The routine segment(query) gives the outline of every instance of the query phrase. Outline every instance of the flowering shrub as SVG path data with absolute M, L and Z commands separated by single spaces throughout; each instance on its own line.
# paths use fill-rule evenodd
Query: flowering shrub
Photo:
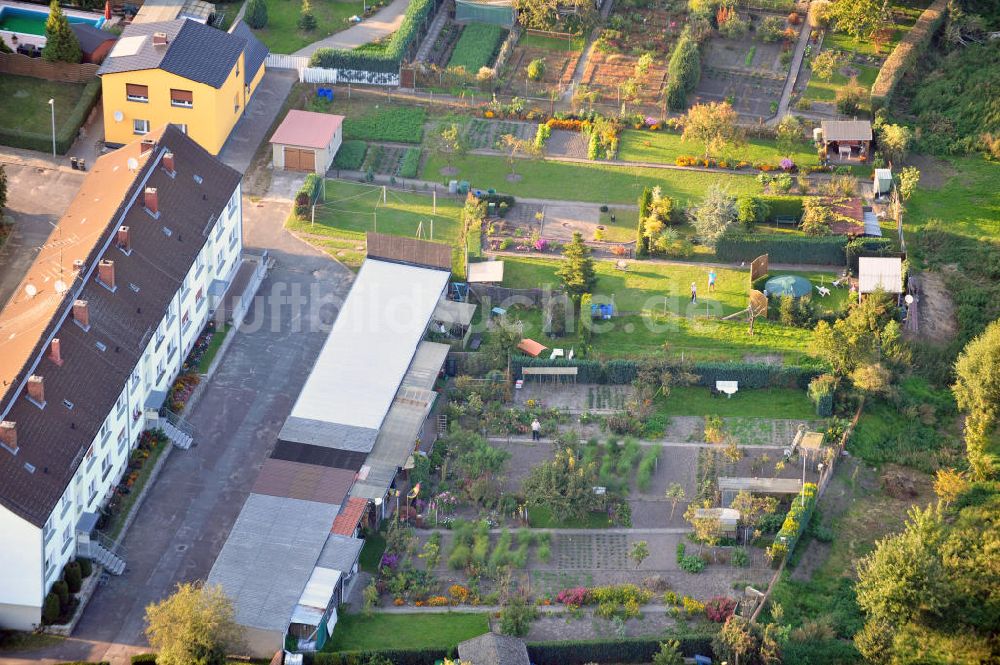
M 548 247 L 548 241 L 543 238 L 538 238 L 534 243 L 534 250 L 541 252 L 545 252 Z
M 465 586 L 456 584 L 449 587 L 449 594 L 456 603 L 464 603 L 468 599 L 469 591 Z
M 717 623 L 723 623 L 734 613 L 736 606 L 736 601 L 730 598 L 723 596 L 718 596 L 709 600 L 704 607 L 705 613 L 708 619 Z
M 397 597 L 393 600 L 393 604 L 396 606 L 403 606 L 405 601 L 401 597 Z
M 546 123 L 551 129 L 555 129 L 580 132 L 584 126 L 584 121 L 573 119 L 564 119 L 550 118 Z
M 428 598 L 426 602 L 426 606 L 435 607 L 446 606 L 450 604 L 449 599 L 443 596 L 433 596 Z
M 791 159 L 787 158 L 783 158 L 779 164 L 781 169 L 787 172 L 791 171 L 795 169 L 795 163 Z
M 400 555 L 395 553 L 385 553 L 382 557 L 379 568 L 387 568 L 394 570 L 400 562 Z
M 680 155 L 675 160 L 675 164 L 682 167 L 693 166 L 697 163 L 697 158 L 692 156 L 684 155 Z
M 706 607 L 705 604 L 693 598 L 686 596 L 682 597 L 682 605 L 687 615 L 692 616 L 705 612 Z
M 581 606 L 587 603 L 588 590 L 584 587 L 577 587 L 575 588 L 565 589 L 559 592 L 556 597 L 556 602 L 561 604 L 577 606 Z

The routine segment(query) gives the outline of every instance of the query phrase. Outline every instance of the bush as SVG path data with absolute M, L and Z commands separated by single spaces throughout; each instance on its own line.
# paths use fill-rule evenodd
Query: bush
M 380 657 L 389 661 L 395 665 L 434 665 L 449 656 L 449 650 L 438 648 L 426 648 L 422 649 L 395 649 L 364 651 L 321 652 L 314 653 L 306 652 L 304 660 L 305 665 L 361 665 L 366 663 L 374 657 Z
M 694 574 L 700 573 L 704 569 L 706 564 L 700 556 L 690 555 L 685 555 L 679 560 L 678 564 L 682 571 Z
M 530 629 L 532 622 L 538 617 L 538 610 L 524 599 L 516 598 L 511 600 L 500 610 L 500 630 L 502 634 L 521 637 L 527 634 Z
M 763 202 L 760 197 L 751 195 L 745 195 L 738 198 L 737 203 L 737 220 L 745 230 L 752 230 L 756 224 L 763 222 L 767 217 L 770 209 Z
M 91 560 L 86 558 L 77 558 L 76 560 L 80 567 L 81 573 L 82 578 L 86 578 L 90 576 L 93 572 L 93 565 Z
M 77 593 L 80 591 L 82 584 L 82 577 L 80 565 L 74 561 L 70 561 L 64 568 L 63 576 L 68 587 L 69 593 Z
M 837 383 L 836 378 L 830 374 L 823 374 L 813 379 L 809 384 L 808 393 L 810 398 L 816 406 L 817 416 L 823 418 L 829 417 L 833 415 L 833 410 L 834 396 Z
M 312 11 L 309 0 L 303 0 L 303 2 L 297 24 L 298 28 L 303 31 L 311 31 L 316 29 L 317 25 L 317 21 Z
M 151 664 L 155 665 L 156 661 L 156 654 L 150 653 L 144 654 L 139 654 L 131 656 L 131 661 L 132 665 L 145 664 Z
M 52 585 L 51 592 L 56 595 L 59 600 L 60 607 L 60 611 L 64 610 L 68 607 L 70 598 L 70 593 L 68 585 L 64 580 L 59 580 Z
M 59 618 L 61 611 L 61 605 L 59 596 L 53 592 L 49 592 L 45 597 L 42 610 L 42 622 L 45 624 L 52 624 Z
M 846 236 L 831 236 L 811 237 L 788 234 L 737 233 L 728 233 L 718 240 L 716 247 L 716 260 L 727 262 L 750 261 L 763 254 L 769 254 L 771 263 L 796 263 L 843 266 L 846 262 Z
M 535 665 L 584 665 L 588 663 L 651 663 L 655 654 L 659 652 L 661 639 L 657 638 L 628 638 L 612 640 L 577 640 L 528 643 L 529 660 Z M 712 657 L 711 636 L 699 635 L 671 635 L 671 639 L 680 641 L 680 651 L 687 657 L 693 657 L 696 653 Z
M 543 148 L 546 142 L 551 137 L 551 126 L 546 123 L 539 123 L 537 127 L 534 142 L 535 147 L 540 150 Z
M 784 39 L 785 23 L 785 19 L 777 16 L 766 16 L 758 27 L 757 34 L 765 43 L 773 43 Z
M 853 80 L 846 85 L 839 88 L 835 94 L 835 101 L 838 112 L 845 115 L 854 115 L 858 114 L 868 92 Z
M 870 92 L 873 111 L 887 107 L 891 97 L 902 78 L 912 67 L 922 53 L 926 51 L 946 15 L 947 3 L 939 0 L 925 10 L 914 25 L 892 51 L 880 68 Z
M 248 0 L 245 13 L 245 20 L 249 27 L 256 29 L 262 29 L 267 25 L 268 19 L 268 14 L 265 0 Z
M 687 106 L 687 95 L 697 87 L 700 78 L 701 68 L 699 46 L 688 25 L 684 29 L 673 50 L 668 66 L 669 79 L 665 91 L 668 106 L 675 111 L 683 111 Z
M 359 140 L 347 140 L 342 143 L 334 159 L 333 164 L 337 169 L 354 170 L 359 170 L 364 160 L 367 149 L 367 143 Z
M 419 168 L 421 153 L 420 148 L 412 147 L 407 149 L 400 164 L 399 175 L 406 178 L 415 178 Z
M 310 207 L 315 203 L 321 191 L 322 177 L 315 173 L 309 173 L 306 177 L 302 185 L 296 194 L 295 201 L 295 210 L 297 217 L 304 220 L 309 214 Z
M 506 35 L 506 30 L 502 27 L 497 25 L 480 23 L 473 23 L 465 26 L 448 63 L 448 68 L 461 67 L 468 73 L 473 74 L 477 72 L 483 67 L 491 65 Z
M 767 548 L 767 553 L 773 563 L 777 564 L 792 553 L 797 541 L 809 522 L 816 501 L 817 487 L 814 483 L 806 483 L 801 490 L 800 494 L 796 496 L 772 545 Z
M 544 77 L 545 71 L 545 61 L 542 59 L 533 59 L 528 65 L 526 69 L 527 77 L 532 81 L 538 82 Z
M 767 221 L 773 222 L 779 217 L 793 217 L 800 220 L 803 212 L 803 197 L 797 196 L 771 196 L 761 196 L 757 197 L 768 209 L 766 216 Z
M 723 596 L 718 596 L 709 600 L 705 605 L 705 613 L 707 618 L 711 621 L 718 623 L 723 623 L 734 613 L 736 606 L 736 601 L 730 598 Z

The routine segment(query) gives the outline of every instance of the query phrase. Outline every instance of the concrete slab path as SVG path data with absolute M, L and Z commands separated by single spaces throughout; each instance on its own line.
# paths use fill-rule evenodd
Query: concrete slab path
M 402 22 L 404 14 L 409 4 L 409 0 L 394 0 L 393 2 L 369 18 L 347 29 L 308 45 L 292 54 L 296 56 L 310 56 L 317 50 L 321 48 L 352 49 L 388 36 L 397 30 Z
M 265 74 L 243 116 L 236 124 L 219 154 L 220 159 L 233 168 L 245 174 L 251 163 L 258 148 L 267 135 L 277 115 L 280 111 L 294 83 L 298 80 L 295 72 L 290 70 L 268 69 Z

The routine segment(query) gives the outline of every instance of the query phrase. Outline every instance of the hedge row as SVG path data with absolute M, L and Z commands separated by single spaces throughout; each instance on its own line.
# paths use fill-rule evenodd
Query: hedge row
M 795 498 L 773 543 L 767 550 L 772 562 L 776 565 L 793 552 L 796 543 L 808 524 L 815 506 L 818 489 L 817 485 L 813 483 L 805 483 L 800 493 Z
M 647 638 L 633 638 L 613 640 L 586 640 L 543 642 L 527 644 L 530 661 L 535 665 L 583 665 L 587 663 L 650 663 L 658 652 L 663 639 Z M 713 656 L 711 636 L 697 635 L 682 635 L 664 638 L 678 641 L 682 652 L 685 657 L 691 658 L 695 655 Z
M 56 665 L 111 665 L 109 661 L 69 661 L 57 663 Z
M 803 201 L 802 197 L 796 196 L 758 196 L 758 199 L 769 207 L 767 218 L 768 221 L 773 222 L 778 217 L 793 217 L 800 219 L 803 212 Z
M 322 177 L 315 173 L 309 173 L 297 193 L 294 201 L 296 214 L 299 218 L 303 219 L 307 216 L 310 206 L 315 203 L 320 194 L 320 190 L 322 182 Z
M 882 257 L 896 254 L 893 241 L 889 238 L 858 238 L 849 242 L 846 248 L 847 260 L 851 270 L 857 273 L 858 269 L 858 257 Z
M 64 155 L 72 145 L 78 135 L 79 129 L 84 123 L 99 97 L 101 89 L 100 79 L 95 78 L 86 85 L 77 104 L 70 113 L 62 122 L 56 134 L 56 152 Z M 0 126 L 0 144 L 14 147 L 49 153 L 52 148 L 52 137 L 50 132 L 30 132 L 14 127 L 6 127 Z
M 668 66 L 668 72 L 669 78 L 665 92 L 667 103 L 670 109 L 674 111 L 684 111 L 687 106 L 687 95 L 697 87 L 700 78 L 701 66 L 699 47 L 697 41 L 692 35 L 689 27 L 685 27 L 671 55 Z
M 926 9 L 885 61 L 879 71 L 871 89 L 871 102 L 873 111 L 888 107 L 891 97 L 902 78 L 912 67 L 922 52 L 928 48 L 934 35 L 940 27 L 946 15 L 948 0 L 937 0 Z
M 769 254 L 769 262 L 776 263 L 832 265 L 846 266 L 846 252 L 847 238 L 843 236 L 827 236 L 815 237 L 786 234 L 746 233 L 737 232 L 724 235 L 716 244 L 716 257 L 720 262 L 750 261 L 763 254 Z
M 131 665 L 139 665 L 150 664 L 155 665 L 156 661 L 156 654 L 150 653 L 143 654 L 139 654 L 131 656 Z
M 304 653 L 303 665 L 365 665 L 374 656 L 380 656 L 389 660 L 395 665 L 435 665 L 446 657 L 455 657 L 454 649 L 449 650 L 438 648 L 425 648 L 423 649 L 394 649 L 367 651 L 353 651 Z
M 822 373 L 816 368 L 797 366 L 780 366 L 761 363 L 727 362 L 702 362 L 684 367 L 700 377 L 696 385 L 707 387 L 714 386 L 716 381 L 739 381 L 741 389 L 755 389 L 775 387 L 790 387 L 805 388 L 812 379 Z M 623 385 L 632 383 L 636 378 L 640 362 L 633 360 L 613 360 L 605 362 L 587 359 L 546 359 L 517 355 L 512 358 L 512 369 L 516 378 L 521 378 L 521 370 L 526 367 L 576 367 L 578 371 L 577 380 L 581 383 Z M 679 363 L 663 362 L 663 369 L 680 368 Z
M 421 28 L 432 14 L 436 6 L 435 0 L 412 0 L 407 8 L 401 25 L 390 37 L 387 47 L 380 53 L 362 52 L 346 49 L 320 48 L 312 56 L 309 63 L 311 67 L 331 68 L 386 73 L 398 73 L 402 61 L 411 45 L 418 36 Z

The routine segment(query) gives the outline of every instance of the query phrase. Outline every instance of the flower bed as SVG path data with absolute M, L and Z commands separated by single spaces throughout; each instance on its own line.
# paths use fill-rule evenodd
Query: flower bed
M 136 447 L 132 452 L 126 471 L 115 490 L 109 502 L 101 512 L 97 527 L 105 531 L 112 539 L 118 535 L 135 501 L 148 479 L 156 462 L 169 442 L 161 429 L 143 431 Z

